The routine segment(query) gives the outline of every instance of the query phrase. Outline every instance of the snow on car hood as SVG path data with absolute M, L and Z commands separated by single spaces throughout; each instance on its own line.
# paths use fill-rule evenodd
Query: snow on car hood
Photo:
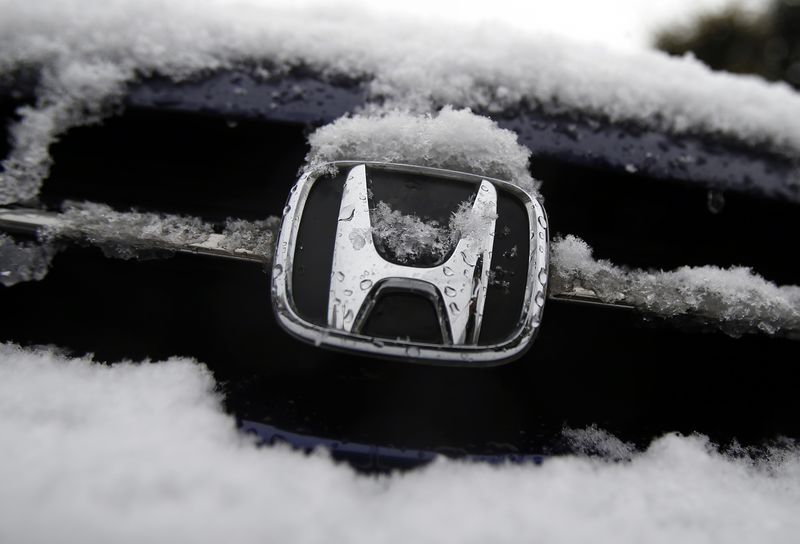
M 800 528 L 800 452 L 792 442 L 756 454 L 741 449 L 722 452 L 702 436 L 664 435 L 641 452 L 596 428 L 565 431 L 566 438 L 581 451 L 595 453 L 546 459 L 541 466 L 472 464 L 440 459 L 424 469 L 378 477 L 358 475 L 347 466 L 334 464 L 323 451 L 309 456 L 281 447 L 260 448 L 236 430 L 235 420 L 224 412 L 209 370 L 193 361 L 179 358 L 161 362 L 104 364 L 61 356 L 54 352 L 0 345 L 0 482 L 0 541 L 7 542 L 258 542 L 516 542 L 526 539 L 543 542 L 690 543 L 723 542 L 795 542 Z
M 677 133 L 711 132 L 754 144 L 766 144 L 796 155 L 800 148 L 800 97 L 784 84 L 768 84 L 756 78 L 714 73 L 693 58 L 674 59 L 657 52 L 620 53 L 492 25 L 463 26 L 376 17 L 354 7 L 279 9 L 253 1 L 234 4 L 216 1 L 111 0 L 100 3 L 77 0 L 0 1 L 0 76 L 33 66 L 40 74 L 36 106 L 20 109 L 21 119 L 12 131 L 13 149 L 0 178 L 0 204 L 34 197 L 49 168 L 48 146 L 70 126 L 100 120 L 123 93 L 126 84 L 141 76 L 161 74 L 179 78 L 226 67 L 245 68 L 257 76 L 297 66 L 307 66 L 323 74 L 366 80 L 371 98 L 391 107 L 427 112 L 447 104 L 489 112 L 531 107 L 551 112 L 580 112 L 618 122 L 629 122 Z

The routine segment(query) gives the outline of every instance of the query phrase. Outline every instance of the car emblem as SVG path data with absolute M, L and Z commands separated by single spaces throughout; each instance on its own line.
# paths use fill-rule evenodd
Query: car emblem
M 533 195 L 513 183 L 466 173 L 417 166 L 369 162 L 341 161 L 322 165 L 304 174 L 293 188 L 285 209 L 273 262 L 272 299 L 278 321 L 289 333 L 316 345 L 375 356 L 462 366 L 491 366 L 515 359 L 530 346 L 538 330 L 546 297 L 549 236 L 544 208 Z M 402 237 L 408 232 L 383 231 L 377 221 L 397 221 L 401 229 L 421 228 L 416 235 L 427 239 L 457 211 L 466 219 L 443 245 L 439 235 L 437 251 L 420 251 L 413 231 L 410 235 L 411 250 L 399 243 L 400 249 L 389 247 L 398 240 L 380 238 Z

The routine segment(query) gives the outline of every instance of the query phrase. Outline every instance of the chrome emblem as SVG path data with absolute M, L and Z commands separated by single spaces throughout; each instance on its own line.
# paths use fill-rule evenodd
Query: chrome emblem
M 293 335 L 317 345 L 378 356 L 442 364 L 469 366 L 487 366 L 510 361 L 528 349 L 538 329 L 546 296 L 548 244 L 547 221 L 542 206 L 532 195 L 510 183 L 459 172 L 396 164 L 340 161 L 305 173 L 293 190 L 287 203 L 274 259 L 272 291 L 273 303 L 279 323 Z M 451 252 L 433 266 L 413 266 L 390 261 L 376 247 L 370 210 L 371 178 L 382 173 L 396 173 L 429 183 L 459 181 L 470 185 L 462 187 L 472 193 L 471 213 L 483 218 L 468 235 L 460 236 Z M 492 296 L 492 280 L 502 266 L 493 268 L 496 226 L 504 220 L 497 212 L 509 208 L 512 199 L 523 220 L 515 236 L 528 247 L 517 266 L 524 272 L 514 279 L 519 285 L 518 289 L 505 292 L 495 286 L 495 296 L 515 297 L 508 306 L 508 312 L 519 312 L 500 340 L 482 341 L 487 297 Z M 406 294 L 426 298 L 435 310 L 441 343 L 414 341 L 404 335 L 404 320 L 398 316 L 395 333 L 378 337 L 365 330 L 365 326 L 385 293 Z M 335 217 L 335 224 L 315 225 L 326 220 L 321 217 L 304 217 L 310 194 L 316 183 L 320 185 L 320 191 L 331 191 L 337 187 L 342 194 L 336 210 L 331 208 L 325 217 Z M 324 307 L 305 292 L 296 292 L 314 274 L 325 281 L 328 295 Z M 294 266 L 310 259 L 330 262 L 329 274 L 306 270 L 307 265 Z M 312 235 L 332 242 L 320 242 L 319 247 L 304 249 L 301 238 L 316 242 Z M 338 180 L 331 181 L 330 171 L 339 171 Z M 505 195 L 505 204 L 499 205 L 498 191 Z M 321 295 L 323 287 L 309 283 Z M 305 251 L 331 255 L 306 255 Z M 301 224 L 306 221 L 305 231 L 301 233 Z
M 372 229 L 368 199 L 366 167 L 362 165 L 352 169 L 347 177 L 342 198 L 333 257 L 333 269 L 328 306 L 328 323 L 330 327 L 347 332 L 360 333 L 364 323 L 382 290 L 388 289 L 426 293 L 434 305 L 445 344 L 477 344 L 490 270 L 495 219 L 481 222 L 481 232 L 459 240 L 454 251 L 446 261 L 438 266 L 421 268 L 391 263 L 384 259 L 375 248 L 371 238 Z M 496 190 L 490 182 L 482 180 L 472 211 L 492 218 L 496 212 Z M 474 325 L 467 331 L 471 321 Z

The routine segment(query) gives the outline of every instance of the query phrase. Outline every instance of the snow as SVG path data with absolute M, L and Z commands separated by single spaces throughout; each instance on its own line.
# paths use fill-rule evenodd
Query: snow
M 532 539 L 538 542 L 693 543 L 791 543 L 800 531 L 800 449 L 789 441 L 758 453 L 734 448 L 722 451 L 703 437 L 666 434 L 638 453 L 596 427 L 565 432 L 588 453 L 548 459 L 542 464 L 492 466 L 440 459 L 423 469 L 379 477 L 359 475 L 320 452 L 308 456 L 282 447 L 259 447 L 236 431 L 234 418 L 224 412 L 211 375 L 203 365 L 177 358 L 159 362 L 99 364 L 84 358 L 68 358 L 51 349 L 31 350 L 0 344 L 0 482 L 0 541 L 5 542 L 256 542 L 515 542 Z
M 414 215 L 403 214 L 393 209 L 386 202 L 378 202 L 371 214 L 372 232 L 376 247 L 388 256 L 392 260 L 406 265 L 424 258 L 433 262 L 442 262 L 453 247 L 451 232 L 447 227 L 439 225 L 437 221 L 425 221 Z
M 588 244 L 579 238 L 570 235 L 556 241 L 551 245 L 552 283 L 555 292 L 570 291 L 576 287 L 592 291 L 604 301 L 626 304 L 665 317 L 672 317 L 689 314 L 712 319 L 724 331 L 734 335 L 746 332 L 760 331 L 770 334 L 800 330 L 800 285 L 777 286 L 747 268 L 741 267 L 722 268 L 711 266 L 691 267 L 685 266 L 672 271 L 649 271 L 622 268 L 606 260 L 595 259 Z
M 569 235 L 553 241 L 551 248 L 551 294 L 569 293 L 577 288 L 590 291 L 606 302 L 623 304 L 667 318 L 690 315 L 701 316 L 705 322 L 733 335 L 757 332 L 770 334 L 783 333 L 796 334 L 800 329 L 800 285 L 777 286 L 745 267 L 720 268 L 715 266 L 683 267 L 673 271 L 649 271 L 623 268 L 608 261 L 595 259 L 588 244 L 575 236 Z M 372 212 L 373 234 L 377 245 L 392 258 L 402 263 L 412 263 L 421 259 L 439 261 L 445 257 L 459 237 L 470 230 L 464 225 L 476 219 L 463 202 L 446 225 L 413 215 L 403 214 L 380 201 Z M 493 277 L 492 282 L 502 286 L 502 278 Z
M 455 247 L 460 239 L 471 237 L 485 230 L 487 223 L 497 217 L 491 214 L 474 210 L 470 201 L 462 202 L 451 215 L 447 225 L 440 225 L 438 221 L 421 218 L 412 214 L 404 214 L 391 208 L 389 204 L 381 201 L 376 204 L 371 212 L 372 235 L 377 248 L 388 256 L 391 261 L 412 265 L 416 262 L 441 263 Z
M 130 259 L 138 257 L 142 250 L 155 249 L 177 250 L 190 244 L 204 242 L 213 232 L 212 226 L 196 218 L 146 212 L 119 212 L 107 205 L 89 202 L 67 202 L 63 207 L 60 226 L 48 230 L 43 233 L 45 239 L 63 236 L 73 237 L 78 236 L 83 240 L 102 249 L 107 255 L 124 259 Z
M 309 169 L 324 163 L 337 160 L 358 160 L 402 163 L 463 171 L 514 182 L 525 189 L 533 190 L 535 183 L 529 172 L 530 150 L 518 143 L 515 132 L 500 128 L 490 119 L 473 113 L 467 109 L 459 110 L 445 106 L 439 113 L 422 115 L 400 110 L 374 112 L 344 117 L 320 128 L 309 136 L 310 151 L 306 159 Z
M 30 242 L 17 242 L 9 236 L 0 231 L 0 284 L 9 287 L 21 282 L 39 280 L 45 277 L 52 258 L 56 253 L 56 249 L 50 244 L 41 244 Z
M 120 212 L 105 204 L 69 201 L 64 204 L 57 226 L 46 228 L 41 235 L 44 240 L 64 238 L 78 239 L 101 248 L 107 256 L 124 259 L 139 258 L 152 250 L 178 251 L 187 249 L 191 245 L 204 243 L 210 239 L 215 230 L 213 225 L 195 217 L 161 213 L 130 211 Z M 271 257 L 275 230 L 278 222 L 278 218 L 272 217 L 267 219 L 253 222 L 229 218 L 216 245 L 230 252 L 251 252 L 265 259 Z
M 716 73 L 690 57 L 675 59 L 656 52 L 613 52 L 594 45 L 575 44 L 546 35 L 532 35 L 494 24 L 450 25 L 396 17 L 382 18 L 357 7 L 317 8 L 313 7 L 279 8 L 244 0 L 236 5 L 209 0 L 110 0 L 101 3 L 79 0 L 0 1 L 0 76 L 23 66 L 39 67 L 42 75 L 35 106 L 21 109 L 22 120 L 12 129 L 13 148 L 0 179 L 0 204 L 33 198 L 49 168 L 48 146 L 72 126 L 96 121 L 114 111 L 125 85 L 141 75 L 157 73 L 180 78 L 234 65 L 258 76 L 302 65 L 329 75 L 364 78 L 372 101 L 385 107 L 427 113 L 447 105 L 479 111 L 510 111 L 530 107 L 556 113 L 579 112 L 621 123 L 632 123 L 678 133 L 710 133 L 736 139 L 748 144 L 770 146 L 795 156 L 800 149 L 800 97 L 784 84 L 769 84 L 755 78 Z
M 567 293 L 579 289 L 589 290 L 605 302 L 624 304 L 662 317 L 701 316 L 705 322 L 733 335 L 757 332 L 769 334 L 796 334 L 800 327 L 800 285 L 777 286 L 747 268 L 733 267 L 725 269 L 712 266 L 682 267 L 672 271 L 650 271 L 623 268 L 603 259 L 595 259 L 588 244 L 579 238 L 569 235 L 551 244 L 551 294 Z M 56 249 L 50 242 L 61 239 L 77 239 L 99 247 L 110 257 L 127 259 L 160 256 L 185 249 L 192 244 L 203 244 L 213 236 L 219 236 L 216 246 L 231 253 L 248 252 L 266 261 L 271 258 L 278 218 L 274 217 L 252 222 L 229 218 L 220 236 L 214 234 L 215 226 L 193 217 L 131 211 L 119 212 L 103 204 L 71 202 L 66 204 L 58 226 L 47 228 L 42 234 L 43 244 L 17 242 L 0 233 L 0 282 L 8 286 L 23 281 L 43 279 Z M 386 202 L 376 202 L 371 213 L 372 233 L 376 246 L 392 259 L 407 265 L 422 261 L 439 262 L 451 251 L 458 239 L 471 236 L 487 218 L 473 212 L 468 201 L 457 205 L 447 224 L 393 210 Z M 502 284 L 502 277 L 493 277 L 493 283 Z
M 275 236 L 280 221 L 278 217 L 273 216 L 263 220 L 249 221 L 232 218 L 228 218 L 222 233 L 223 239 L 218 245 L 224 249 L 235 252 L 247 251 L 271 260 L 273 251 Z
M 800 531 L 800 451 L 792 442 L 757 457 L 722 451 L 701 436 L 664 435 L 642 452 L 595 427 L 565 430 L 565 437 L 583 454 L 547 460 L 543 465 L 488 466 L 441 459 L 425 469 L 383 477 L 365 477 L 319 453 L 309 456 L 283 448 L 260 448 L 236 431 L 234 418 L 224 412 L 213 378 L 203 365 L 187 359 L 107 365 L 57 352 L 0 346 L 0 542 L 116 542 L 413 541 L 498 542 L 531 539 L 549 542 L 795 542 Z M 795 156 L 800 150 L 800 97 L 784 85 L 711 72 L 692 58 L 674 59 L 652 52 L 621 54 L 490 25 L 463 27 L 380 18 L 352 9 L 278 9 L 260 5 L 179 0 L 37 1 L 0 0 L 0 77 L 26 65 L 42 72 L 34 105 L 20 109 L 21 120 L 11 128 L 12 151 L 0 171 L 0 205 L 34 199 L 51 165 L 48 147 L 73 126 L 100 121 L 116 111 L 126 85 L 142 75 L 158 73 L 181 78 L 232 65 L 261 74 L 304 64 L 327 74 L 364 77 L 374 105 L 313 133 L 310 164 L 341 158 L 397 161 L 470 171 L 535 188 L 528 171 L 529 152 L 509 133 L 478 113 L 533 107 L 556 113 L 580 111 L 616 122 L 630 122 L 680 134 L 706 132 L 773 147 Z M 553 244 L 553 280 L 564 289 L 579 285 L 603 298 L 667 316 L 697 313 L 720 320 L 729 332 L 756 328 L 771 333 L 800 326 L 800 287 L 774 285 L 745 268 L 685 267 L 669 272 L 630 271 L 593 257 L 586 242 L 570 236 Z M 197 218 L 119 210 L 85 202 L 65 208 L 66 227 L 48 235 L 56 238 L 76 233 L 117 257 L 131 258 L 148 249 L 171 249 L 208 240 L 216 228 Z M 0 233 L 0 281 L 6 285 L 43 277 L 52 254 L 51 245 L 21 244 Z M 388 241 L 399 229 L 414 232 L 399 245 L 409 254 L 444 247 L 459 224 L 431 225 L 420 218 L 398 214 L 387 207 L 377 210 Z M 251 223 L 229 220 L 220 247 L 270 254 L 275 219 Z

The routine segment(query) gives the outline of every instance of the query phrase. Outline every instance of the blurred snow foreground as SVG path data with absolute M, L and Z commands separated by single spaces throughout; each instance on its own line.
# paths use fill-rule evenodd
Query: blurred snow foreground
M 98 364 L 86 359 L 69 359 L 47 350 L 28 350 L 0 344 L 0 542 L 244 542 L 515 542 L 523 539 L 539 542 L 754 542 L 796 542 L 800 527 L 800 449 L 791 443 L 753 457 L 742 451 L 720 452 L 702 436 L 665 435 L 640 453 L 596 428 L 566 431 L 567 438 L 578 447 L 603 456 L 579 455 L 548 459 L 541 465 L 488 466 L 440 459 L 422 470 L 380 477 L 357 475 L 348 466 L 334 464 L 323 451 L 308 456 L 282 447 L 259 448 L 237 431 L 233 418 L 224 413 L 209 372 L 194 360 L 176 359 L 161 362 Z

